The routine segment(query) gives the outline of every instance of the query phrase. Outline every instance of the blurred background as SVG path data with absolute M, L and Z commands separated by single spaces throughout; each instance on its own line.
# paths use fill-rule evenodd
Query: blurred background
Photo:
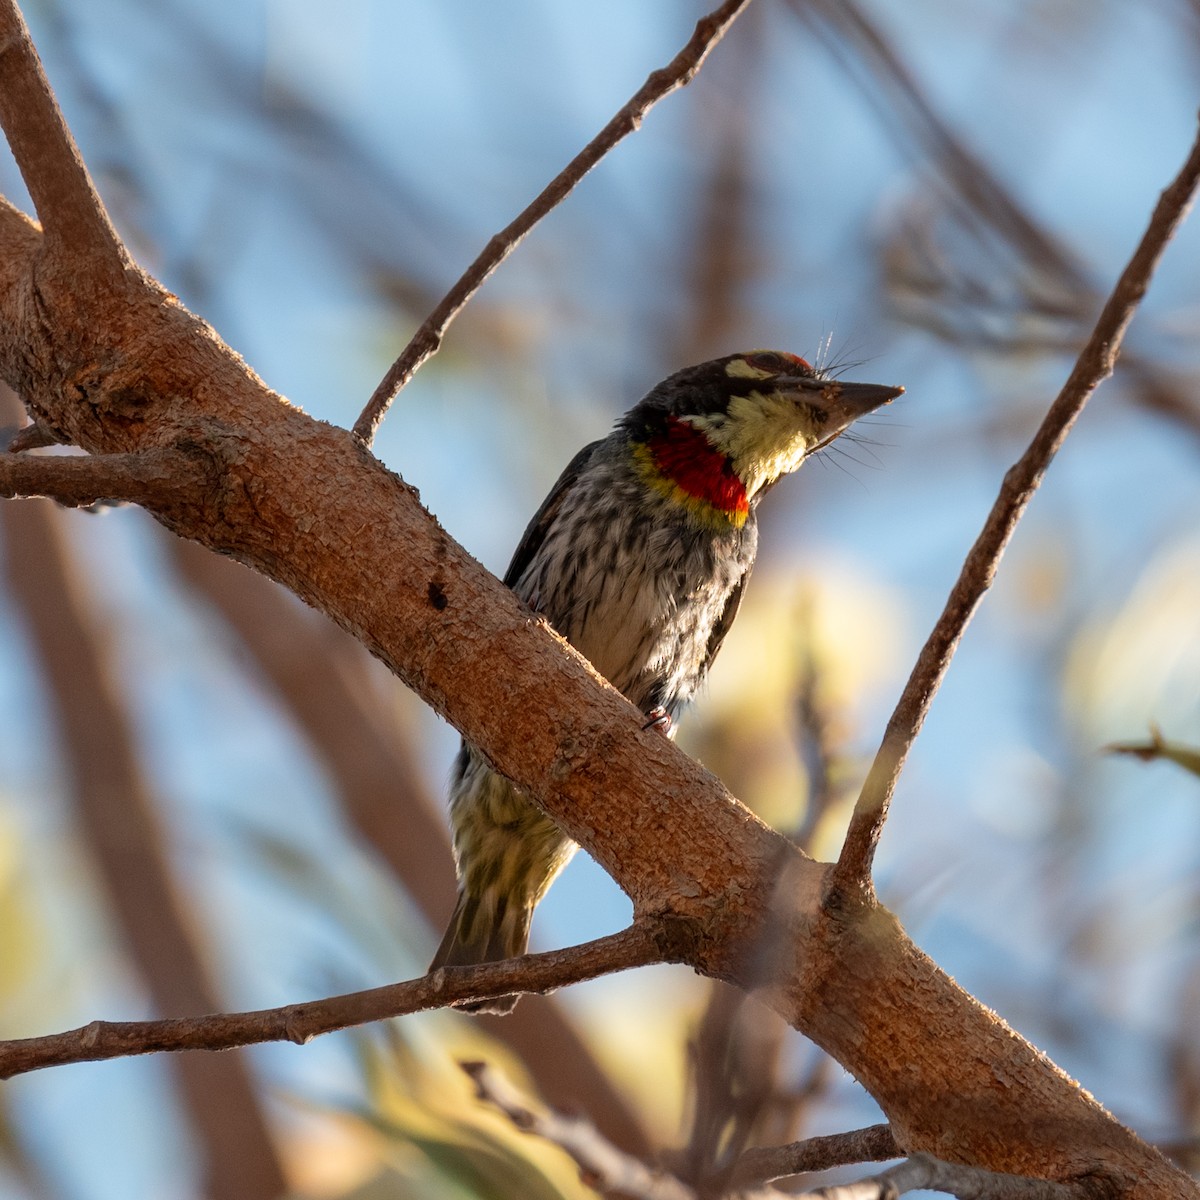
M 500 269 L 392 410 L 375 445 L 456 538 L 497 574 L 564 462 L 658 380 L 683 364 L 750 347 L 786 348 L 862 381 L 904 384 L 905 397 L 775 490 L 763 505 L 760 562 L 738 623 L 680 740 L 771 822 L 828 858 L 897 693 L 1008 467 L 1024 447 L 1193 137 L 1200 75 L 1200 5 L 1194 0 L 912 0 L 755 0 L 690 87 L 664 101 Z M 457 737 L 332 625 L 248 571 L 174 540 L 133 507 L 89 515 L 11 501 L 0 508 L 0 1025 L 4 1038 L 54 1031 L 93 1020 L 278 1005 L 420 974 L 449 911 L 454 886 L 441 800 Z M 1034 501 L 916 747 L 882 844 L 880 891 L 920 945 L 1140 1132 L 1190 1161 L 1200 1110 L 1200 780 L 1172 762 L 1111 754 L 1113 741 L 1200 743 L 1200 225 L 1174 243 L 1135 325 L 1116 378 L 1101 388 Z M 115 220 L 142 263 L 215 327 L 270 384 L 312 415 L 347 427 L 419 321 L 482 247 L 689 37 L 701 3 L 385 0 L 27 0 L 24 8 L 52 82 Z M 11 1080 L 0 1093 L 0 1197 L 64 1200 L 584 1196 L 570 1162 L 476 1105 L 456 1058 L 486 1057 L 531 1093 L 587 1115 L 618 1144 L 698 1178 L 746 1146 L 872 1123 L 880 1114 L 851 1078 L 798 1035 L 685 970 L 660 967 L 525 1001 L 507 1022 L 440 1013 L 294 1046 L 60 1068 Z M 537 912 L 534 944 L 548 949 L 618 929 L 630 916 L 625 897 L 581 854 Z M 0 192 L 27 204 L 11 160 L 3 160 Z

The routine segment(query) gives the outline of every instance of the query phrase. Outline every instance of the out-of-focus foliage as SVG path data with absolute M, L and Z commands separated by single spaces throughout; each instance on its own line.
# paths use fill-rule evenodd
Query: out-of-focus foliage
M 386 1197 L 487 1197 L 540 1200 L 572 1200 L 593 1194 L 578 1180 L 578 1171 L 561 1151 L 520 1133 L 509 1121 L 474 1101 L 473 1090 L 455 1060 L 482 1050 L 520 1076 L 520 1066 L 493 1045 L 479 1039 L 452 1037 L 437 1042 L 438 1053 L 421 1052 L 387 1026 L 381 1036 L 362 1035 L 356 1038 L 367 1092 L 364 1100 L 330 1112 L 329 1117 L 342 1132 L 342 1153 L 356 1145 L 355 1159 L 362 1178 L 336 1194 L 361 1200 L 382 1200 Z
M 1200 776 L 1200 749 L 1170 742 L 1163 738 L 1160 730 L 1156 726 L 1151 729 L 1150 740 L 1139 742 L 1114 743 L 1108 749 L 1114 753 L 1127 754 L 1144 761 L 1152 761 L 1160 759 L 1172 762 L 1195 775 Z

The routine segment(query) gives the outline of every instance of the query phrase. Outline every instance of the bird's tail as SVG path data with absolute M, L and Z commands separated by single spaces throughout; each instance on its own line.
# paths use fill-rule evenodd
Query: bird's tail
M 517 902 L 499 889 L 493 888 L 478 894 L 460 889 L 457 903 L 446 932 L 430 967 L 431 971 L 443 966 L 475 965 L 520 956 L 526 952 L 533 904 Z M 462 1004 L 462 1010 L 478 1013 L 507 1014 L 515 1007 L 518 997 L 513 994 Z
M 525 954 L 533 909 L 577 848 L 573 842 L 507 780 L 493 772 L 466 742 L 455 766 L 450 803 L 460 887 L 457 905 L 431 968 L 480 964 Z M 466 1011 L 507 1013 L 516 1005 L 515 994 L 461 1005 Z

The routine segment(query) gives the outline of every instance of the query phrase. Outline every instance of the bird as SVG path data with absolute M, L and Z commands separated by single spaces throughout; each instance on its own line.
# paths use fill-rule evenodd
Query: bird
M 756 508 L 766 492 L 858 419 L 902 394 L 904 388 L 841 381 L 793 353 L 755 349 L 681 369 L 660 383 L 620 418 L 609 435 L 586 446 L 571 460 L 529 523 L 504 577 L 504 583 L 578 650 L 662 732 L 672 737 L 677 718 L 700 688 L 738 611 L 757 552 Z M 493 770 L 465 738 L 451 772 L 449 807 L 459 888 L 456 907 L 430 969 L 497 961 L 525 953 L 533 910 L 578 846 L 513 784 Z M 508 1013 L 518 1000 L 514 994 L 461 1004 L 472 1012 Z

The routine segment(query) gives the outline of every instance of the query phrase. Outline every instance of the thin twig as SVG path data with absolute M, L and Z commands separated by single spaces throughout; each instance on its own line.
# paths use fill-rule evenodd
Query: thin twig
M 1198 136 L 1179 175 L 1161 195 L 1146 232 L 1108 300 L 1067 381 L 1022 458 L 1007 472 L 997 499 L 980 534 L 971 549 L 944 608 L 917 661 L 889 723 L 854 812 L 842 851 L 829 883 L 838 892 L 869 890 L 871 865 L 897 779 L 965 629 L 994 577 L 1001 557 L 1018 522 L 1054 456 L 1099 382 L 1111 375 L 1126 330 L 1167 244 L 1186 216 L 1200 176 L 1200 140 Z
M 886 1161 L 900 1156 L 904 1152 L 897 1146 L 889 1124 L 879 1124 L 865 1128 L 811 1138 L 781 1146 L 758 1148 L 747 1151 L 723 1174 L 706 1185 L 705 1193 L 739 1191 L 791 1175 L 821 1171 L 848 1164 Z
M 945 1162 L 924 1154 L 916 1154 L 902 1163 L 875 1176 L 849 1184 L 822 1188 L 799 1194 L 797 1200 L 812 1198 L 822 1200 L 890 1200 L 903 1193 L 919 1190 L 931 1190 L 946 1193 L 962 1200 L 1077 1200 L 1101 1192 L 1100 1188 L 1091 1189 L 1084 1183 L 1066 1183 L 989 1171 L 981 1168 Z
M 596 977 L 665 960 L 657 942 L 658 923 L 647 919 L 615 934 L 566 949 L 471 967 L 444 968 L 415 980 L 273 1009 L 173 1019 L 124 1022 L 95 1021 L 86 1026 L 58 1034 L 0 1042 L 0 1079 L 51 1066 L 168 1051 L 217 1050 L 272 1041 L 290 1041 L 301 1045 L 318 1035 L 383 1019 L 516 992 L 543 992 Z
M 203 456 L 172 447 L 161 447 L 137 453 L 92 456 L 80 454 L 44 456 L 0 452 L 0 496 L 11 498 L 48 497 L 67 507 L 86 507 L 102 501 L 125 501 L 152 506 L 173 503 L 204 488 L 210 482 L 211 468 Z
M 437 351 L 450 324 L 484 282 L 542 218 L 555 208 L 609 151 L 640 126 L 648 111 L 658 102 L 693 79 L 708 54 L 750 0 L 728 0 L 698 22 L 689 41 L 668 65 L 651 73 L 643 85 L 596 136 L 511 223 L 493 237 L 481 253 L 429 315 L 381 381 L 354 425 L 353 433 L 369 447 L 391 402 L 425 361 Z
M 46 77 L 16 0 L 0 0 L 0 120 L 46 235 L 47 250 L 69 253 L 76 270 L 83 274 L 85 265 L 96 275 L 110 279 L 122 272 L 126 264 L 125 252 L 96 191 Z
M 672 1174 L 653 1168 L 616 1148 L 585 1118 L 564 1115 L 534 1104 L 497 1071 L 484 1062 L 472 1061 L 459 1064 L 475 1085 L 477 1098 L 498 1108 L 518 1129 L 542 1138 L 564 1150 L 576 1163 L 586 1184 L 603 1195 L 615 1194 L 640 1200 L 696 1200 L 696 1193 Z

